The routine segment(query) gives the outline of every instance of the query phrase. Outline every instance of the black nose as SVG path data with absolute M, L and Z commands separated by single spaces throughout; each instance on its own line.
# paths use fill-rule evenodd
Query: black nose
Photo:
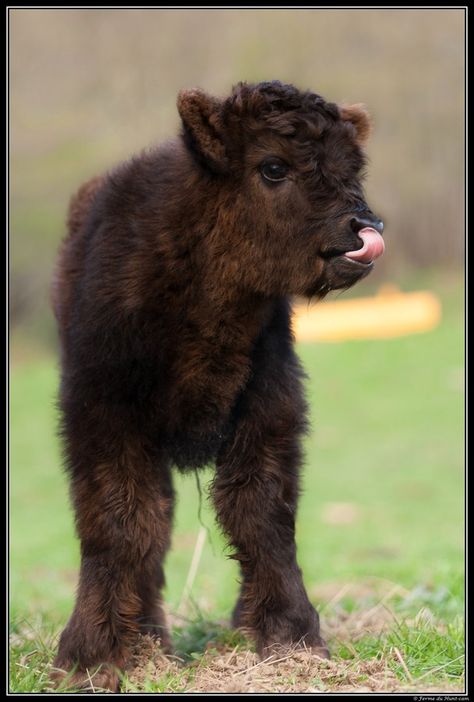
M 372 216 L 362 216 L 356 215 L 351 219 L 350 224 L 353 231 L 357 233 L 362 229 L 366 227 L 370 227 L 382 234 L 384 227 L 383 222 L 377 218 Z

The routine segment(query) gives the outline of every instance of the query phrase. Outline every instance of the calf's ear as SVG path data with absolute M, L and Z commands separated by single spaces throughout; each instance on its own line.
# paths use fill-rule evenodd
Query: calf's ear
M 177 102 L 178 111 L 181 117 L 184 129 L 184 135 L 189 147 L 197 153 L 213 171 L 221 173 L 227 171 L 228 163 L 224 141 L 224 129 L 221 116 L 222 102 L 198 89 L 184 90 L 179 92 Z
M 362 146 L 364 147 L 372 131 L 372 122 L 369 114 L 366 108 L 363 104 L 357 103 L 359 104 L 347 105 L 341 105 L 339 108 L 342 120 L 349 122 L 354 126 L 356 135 L 356 141 Z

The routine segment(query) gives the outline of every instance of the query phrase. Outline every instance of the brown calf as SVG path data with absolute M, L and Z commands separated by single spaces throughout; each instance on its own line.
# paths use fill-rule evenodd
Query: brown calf
M 218 517 L 240 563 L 242 584 L 233 622 L 254 632 L 259 653 L 274 645 L 303 644 L 322 657 L 329 654 L 319 631 L 318 615 L 308 599 L 296 559 L 294 535 L 302 436 L 307 426 L 301 367 L 294 350 L 290 322 L 290 296 L 321 297 L 331 290 L 350 287 L 368 273 L 383 249 L 382 224 L 367 207 L 362 190 L 363 146 L 369 131 L 368 115 L 360 105 L 339 108 L 315 94 L 273 81 L 255 85 L 239 84 L 227 99 L 216 99 L 199 90 L 181 91 L 177 101 L 184 128 L 180 138 L 145 152 L 83 186 L 70 204 L 69 233 L 62 246 L 52 295 L 62 348 L 60 401 L 65 459 L 81 545 L 81 569 L 75 609 L 60 641 L 55 668 L 74 672 L 68 684 L 84 688 L 97 665 L 102 667 L 93 679 L 94 687 L 118 689 L 117 671 L 126 666 L 130 647 L 139 632 L 154 633 L 167 649 L 170 643 L 162 611 L 163 561 L 169 545 L 173 508 L 172 465 L 183 471 L 215 463 L 213 494 Z

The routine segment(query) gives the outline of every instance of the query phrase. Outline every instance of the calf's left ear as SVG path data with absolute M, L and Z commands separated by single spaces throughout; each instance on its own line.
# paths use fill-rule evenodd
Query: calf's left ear
M 347 105 L 341 105 L 339 109 L 342 120 L 349 122 L 355 127 L 356 139 L 361 146 L 365 145 L 372 131 L 372 122 L 369 114 L 366 108 L 363 104 L 357 103 L 359 104 Z
M 196 152 L 213 171 L 222 173 L 228 169 L 228 161 L 224 141 L 224 128 L 221 115 L 222 103 L 219 99 L 213 97 L 198 89 L 192 90 L 183 90 L 179 92 L 177 102 L 178 111 L 183 123 L 185 137 L 190 148 Z

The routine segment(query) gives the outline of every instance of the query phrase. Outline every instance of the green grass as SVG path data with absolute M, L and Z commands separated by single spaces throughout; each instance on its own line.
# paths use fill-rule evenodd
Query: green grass
M 408 681 L 425 679 L 427 684 L 436 682 L 436 673 L 443 671 L 443 676 L 458 679 L 462 677 L 464 670 L 463 626 L 459 620 L 455 620 L 453 624 L 448 625 L 440 631 L 437 627 L 429 623 L 422 623 L 414 626 L 400 623 L 381 641 L 379 637 L 365 637 L 357 648 L 357 657 L 370 659 L 376 656 L 388 656 L 391 660 L 391 667 L 398 676 Z M 396 648 L 403 653 L 403 659 L 406 669 L 391 652 Z M 339 653 L 342 659 L 346 656 L 347 650 L 342 646 Z M 349 651 L 351 658 L 353 654 Z
M 332 639 L 335 661 L 386 655 L 400 682 L 422 677 L 422 684 L 459 681 L 463 670 L 464 552 L 463 367 L 464 357 L 462 290 L 459 279 L 430 277 L 422 283 L 440 289 L 444 315 L 439 327 L 428 333 L 388 340 L 347 342 L 339 344 L 300 344 L 298 350 L 309 376 L 307 391 L 311 407 L 313 431 L 307 441 L 303 486 L 297 524 L 298 555 L 310 597 L 320 609 L 323 628 L 330 617 L 352 617 L 375 606 L 392 585 L 399 587 L 387 603 L 394 615 L 394 627 L 377 637 L 370 632 L 352 641 Z M 12 631 L 10 690 L 17 692 L 41 691 L 56 638 L 73 606 L 79 554 L 55 430 L 56 361 L 44 357 L 15 364 L 11 370 L 10 401 L 10 612 Z M 208 643 L 231 634 L 214 622 L 228 618 L 237 592 L 237 565 L 224 556 L 228 552 L 214 521 L 213 511 L 204 497 L 201 519 L 210 530 L 191 595 L 200 616 L 190 615 L 194 623 L 175 629 L 175 642 L 183 659 L 199 658 Z M 167 584 L 164 597 L 172 614 L 181 599 L 199 526 L 197 491 L 194 476 L 175 476 L 178 499 L 173 542 L 166 564 Z M 349 520 L 333 518 L 341 502 Z M 346 593 L 331 605 L 331 595 L 346 587 Z M 410 676 L 392 652 L 399 649 Z M 209 471 L 201 477 L 203 485 L 210 476 Z

